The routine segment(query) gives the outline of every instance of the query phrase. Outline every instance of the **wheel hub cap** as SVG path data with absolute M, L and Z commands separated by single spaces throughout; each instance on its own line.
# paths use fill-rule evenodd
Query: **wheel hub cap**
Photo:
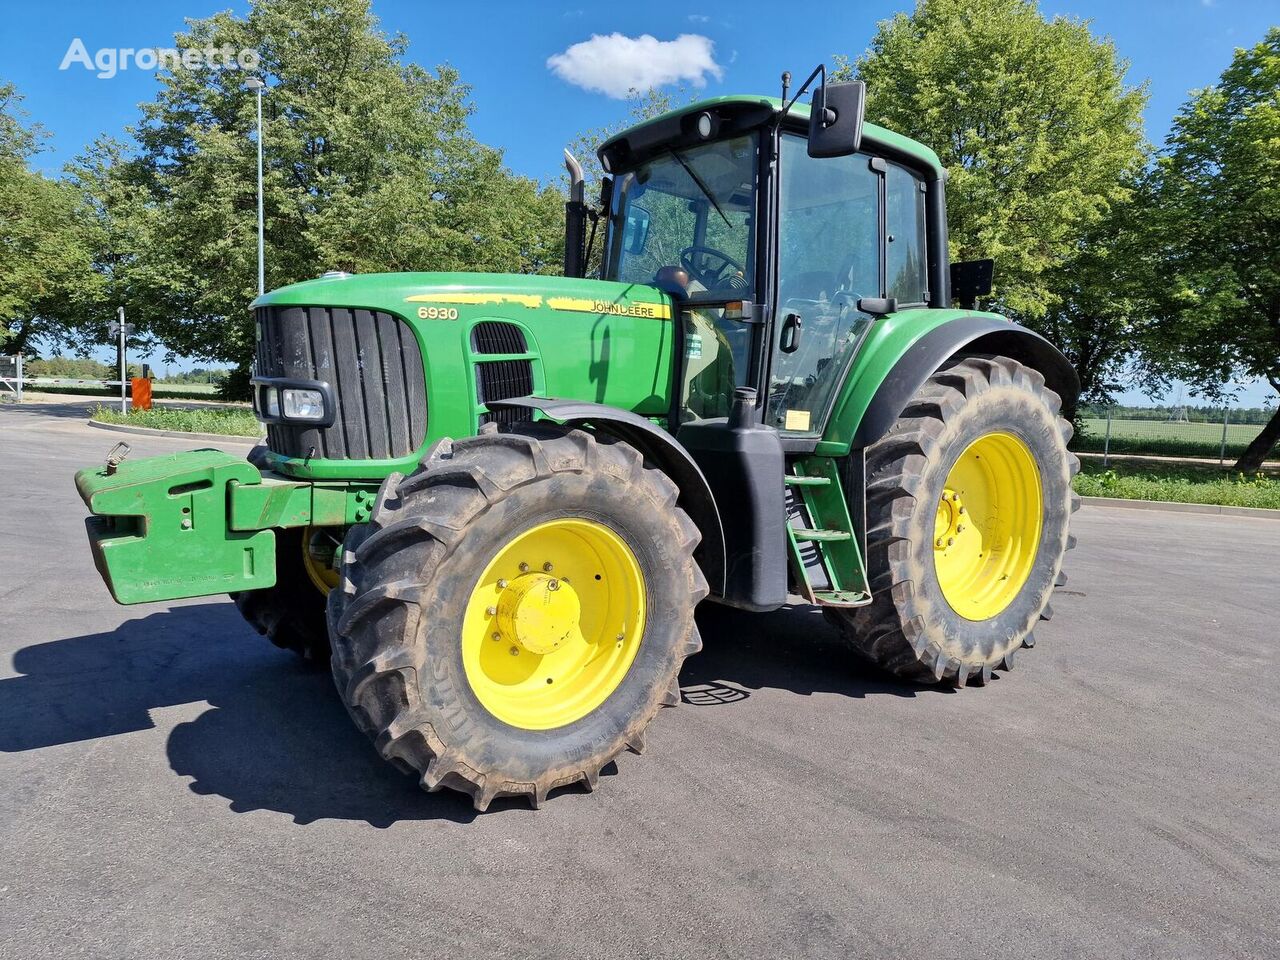
M 553 729 L 576 721 L 604 703 L 624 681 L 643 641 L 648 601 L 645 580 L 638 559 L 622 536 L 603 523 L 579 518 L 565 518 L 545 522 L 516 535 L 499 548 L 478 579 L 467 602 L 461 634 L 462 658 L 468 683 L 479 702 L 494 716 L 513 727 L 535 730 Z
M 548 654 L 565 643 L 578 628 L 581 606 L 577 593 L 570 584 L 543 573 L 528 573 L 518 577 L 502 590 L 497 607 L 496 622 L 503 637 L 531 653 Z

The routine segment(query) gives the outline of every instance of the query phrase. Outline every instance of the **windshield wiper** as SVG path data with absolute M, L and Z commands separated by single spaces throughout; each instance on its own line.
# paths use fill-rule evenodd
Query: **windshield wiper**
M 732 225 L 715 198 L 700 178 L 675 149 L 668 146 L 667 151 L 679 163 L 709 201 L 728 227 Z

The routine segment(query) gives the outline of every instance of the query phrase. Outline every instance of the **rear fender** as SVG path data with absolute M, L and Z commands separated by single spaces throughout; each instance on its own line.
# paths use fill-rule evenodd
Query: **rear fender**
M 842 458 L 854 450 L 868 446 L 885 435 L 926 380 L 948 360 L 959 355 L 992 354 L 1006 355 L 1042 372 L 1050 389 L 1058 393 L 1065 405 L 1074 402 L 1079 392 L 1079 381 L 1068 359 L 1041 335 L 994 314 L 958 310 L 924 309 L 901 311 L 875 321 L 855 359 L 841 390 L 824 434 L 814 453 Z
M 1037 370 L 1045 376 L 1047 386 L 1056 392 L 1065 404 L 1073 404 L 1080 390 L 1078 377 L 1069 360 L 1052 344 L 1037 333 L 1000 317 L 966 316 L 937 327 L 917 340 L 894 366 L 871 401 L 854 434 L 852 444 L 854 448 L 868 446 L 885 435 L 920 388 L 946 361 L 957 355 L 991 354 L 1007 356 Z

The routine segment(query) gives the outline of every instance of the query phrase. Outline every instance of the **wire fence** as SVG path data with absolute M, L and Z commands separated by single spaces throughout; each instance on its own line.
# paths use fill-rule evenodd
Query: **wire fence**
M 1071 445 L 1074 451 L 1102 453 L 1105 465 L 1113 455 L 1138 455 L 1215 460 L 1222 465 L 1235 461 L 1257 436 L 1275 411 L 1263 408 L 1185 406 L 1139 407 L 1114 405 L 1081 407 L 1077 432 Z M 1280 449 L 1273 449 L 1266 459 L 1280 461 Z

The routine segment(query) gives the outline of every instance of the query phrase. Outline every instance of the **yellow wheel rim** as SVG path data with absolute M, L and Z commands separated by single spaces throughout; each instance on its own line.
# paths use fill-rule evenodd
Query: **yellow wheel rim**
M 646 592 L 643 575 L 634 553 L 618 534 L 602 524 L 582 519 L 561 519 L 535 526 L 510 541 L 485 568 L 468 599 L 462 630 L 463 662 L 468 682 L 482 705 L 495 717 L 515 727 L 536 730 L 551 729 L 577 721 L 601 705 L 621 683 L 638 653 L 645 626 Z
M 955 612 L 968 620 L 981 621 L 995 617 L 1012 602 L 1026 583 L 1036 558 L 1043 520 L 1043 499 L 1039 470 L 1032 452 L 1022 440 L 1008 433 L 988 433 L 966 447 L 950 471 L 937 506 L 933 548 L 935 569 L 942 593 Z
M 302 554 L 304 569 L 315 587 L 326 597 L 338 584 L 337 558 L 341 547 L 341 528 L 307 526 L 303 531 L 302 540 Z

